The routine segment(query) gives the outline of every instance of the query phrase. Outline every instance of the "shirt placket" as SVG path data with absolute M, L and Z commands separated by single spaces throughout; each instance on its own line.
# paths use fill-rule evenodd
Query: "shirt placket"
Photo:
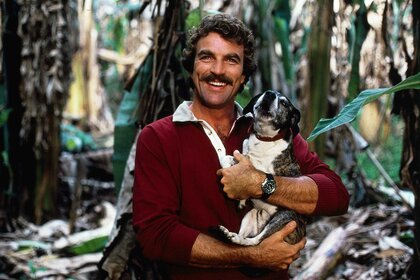
M 202 120 L 201 119 L 201 123 L 205 132 L 207 136 L 211 142 L 218 156 L 220 162 L 222 158 L 226 156 L 226 150 L 223 143 L 215 131 L 206 121 Z

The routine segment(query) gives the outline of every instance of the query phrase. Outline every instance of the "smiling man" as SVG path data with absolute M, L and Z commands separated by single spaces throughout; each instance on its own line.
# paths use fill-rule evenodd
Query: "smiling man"
M 255 169 L 246 158 L 235 152 L 238 164 L 231 168 L 221 169 L 220 160 L 226 155 L 242 149 L 242 142 L 249 134 L 252 118 L 248 116 L 242 116 L 242 110 L 235 100 L 236 95 L 243 90 L 245 84 L 256 69 L 254 58 L 255 45 L 253 35 L 241 21 L 229 15 L 219 14 L 204 18 L 201 25 L 191 31 L 184 54 L 183 66 L 189 71 L 193 84 L 193 100 L 182 103 L 173 115 L 157 121 L 143 128 L 138 140 L 133 191 L 133 224 L 142 254 L 149 259 L 157 261 L 160 272 L 164 279 L 249 279 L 243 268 L 264 268 L 265 272 L 260 279 L 288 279 L 287 268 L 297 258 L 306 241 L 291 245 L 284 241 L 285 237 L 294 230 L 296 224 L 292 222 L 256 246 L 246 247 L 220 242 L 212 233 L 212 228 L 222 224 L 232 231 L 238 232 L 241 220 L 248 209 L 238 210 L 237 201 L 229 198 L 260 197 L 265 174 Z M 339 177 L 318 159 L 316 155 L 309 152 L 307 144 L 299 134 L 294 136 L 294 143 L 296 158 L 304 175 L 296 178 L 275 177 L 279 190 L 270 195 L 272 202 L 304 214 L 343 214 L 348 208 L 348 194 Z

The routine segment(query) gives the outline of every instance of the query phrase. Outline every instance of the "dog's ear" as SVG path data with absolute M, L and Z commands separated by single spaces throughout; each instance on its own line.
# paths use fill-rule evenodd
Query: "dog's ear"
M 293 106 L 293 109 L 291 119 L 291 127 L 294 135 L 296 135 L 300 130 L 298 124 L 300 120 L 301 116 L 300 111 Z
M 263 93 L 262 93 L 260 94 L 259 94 L 253 97 L 245 107 L 244 107 L 243 111 L 243 115 L 245 115 L 250 112 L 253 113 L 253 108 L 258 99 Z

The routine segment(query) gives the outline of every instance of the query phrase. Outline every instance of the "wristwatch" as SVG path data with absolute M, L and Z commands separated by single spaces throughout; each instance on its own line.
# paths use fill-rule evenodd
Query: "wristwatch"
M 269 174 L 266 174 L 266 177 L 261 186 L 262 191 L 263 193 L 261 198 L 265 200 L 266 199 L 276 190 L 276 182 L 274 179 L 273 175 Z

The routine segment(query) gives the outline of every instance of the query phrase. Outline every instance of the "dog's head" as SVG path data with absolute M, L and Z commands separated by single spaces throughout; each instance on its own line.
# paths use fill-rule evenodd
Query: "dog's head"
M 276 91 L 269 90 L 252 98 L 243 111 L 244 114 L 251 112 L 254 118 L 254 129 L 258 135 L 272 137 L 284 129 L 292 129 L 294 133 L 298 133 L 299 129 L 298 124 L 300 120 L 300 112 L 293 105 L 287 97 Z

